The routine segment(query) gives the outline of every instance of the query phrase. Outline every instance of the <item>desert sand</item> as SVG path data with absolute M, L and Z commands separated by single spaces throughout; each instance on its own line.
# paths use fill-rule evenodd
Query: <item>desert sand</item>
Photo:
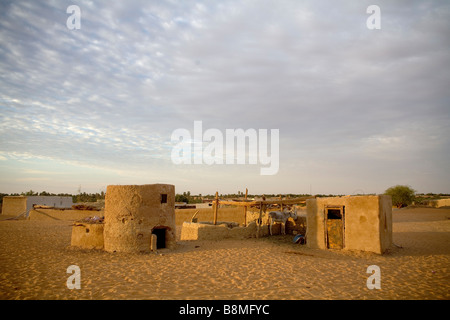
M 160 299 L 221 300 L 244 299 L 298 300 L 311 299 L 429 299 L 448 300 L 450 296 L 450 209 L 422 208 L 393 209 L 393 242 L 398 246 L 393 246 L 383 255 L 342 250 L 326 250 L 312 249 L 292 242 L 293 235 L 267 237 L 258 239 L 207 241 L 179 241 L 179 233 L 176 250 L 162 249 L 157 253 L 135 254 L 109 253 L 105 251 L 81 249 L 70 246 L 71 239 L 72 221 L 56 220 L 2 220 L 8 217 L 0 216 L 0 293 L 0 299 Z M 368 289 L 366 283 L 368 277 L 367 268 L 371 265 L 378 265 L 381 271 L 381 289 Z M 67 289 L 66 282 L 69 276 L 66 269 L 73 264 L 80 267 L 81 289 Z M 178 218 L 177 229 L 182 224 Z

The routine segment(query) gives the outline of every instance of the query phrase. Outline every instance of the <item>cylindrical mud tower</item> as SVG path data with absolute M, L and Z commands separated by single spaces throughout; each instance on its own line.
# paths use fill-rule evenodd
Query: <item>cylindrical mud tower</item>
M 173 248 L 176 246 L 175 217 L 175 186 L 166 184 L 149 184 L 147 185 L 111 185 L 107 186 L 104 217 L 105 217 L 104 234 L 104 249 L 109 252 L 150 252 L 152 245 L 151 241 L 156 239 L 157 243 L 156 248 Z

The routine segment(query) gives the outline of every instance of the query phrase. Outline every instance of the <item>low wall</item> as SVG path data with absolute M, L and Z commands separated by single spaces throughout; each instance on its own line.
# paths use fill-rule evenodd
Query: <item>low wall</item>
M 67 220 L 72 221 L 81 220 L 87 217 L 98 216 L 103 216 L 103 211 L 76 210 L 49 209 L 35 209 L 30 211 L 28 219 L 31 220 Z
M 185 222 L 190 222 L 193 215 L 198 211 L 195 217 L 196 217 L 198 222 L 204 222 L 213 221 L 214 214 L 213 210 L 210 206 L 209 208 L 187 209 L 175 209 L 175 222 L 177 226 L 181 226 Z M 218 213 L 218 220 L 223 221 L 233 221 L 243 225 L 244 221 L 245 221 L 243 208 L 237 207 L 227 207 L 225 208 L 219 208 Z
M 428 206 L 437 208 L 450 206 L 450 199 L 440 199 L 436 200 L 430 200 L 424 203 Z
M 257 227 L 256 222 L 249 223 L 247 227 L 237 227 L 229 228 L 227 223 L 220 222 L 216 225 L 204 223 L 199 223 L 185 222 L 182 224 L 181 235 L 181 240 L 218 240 L 227 239 L 231 238 L 236 239 L 255 238 L 257 235 Z M 268 228 L 265 224 L 261 228 L 259 236 L 268 236 Z
M 104 223 L 75 223 L 72 228 L 71 245 L 77 247 L 87 249 L 104 249 L 104 239 L 103 235 Z

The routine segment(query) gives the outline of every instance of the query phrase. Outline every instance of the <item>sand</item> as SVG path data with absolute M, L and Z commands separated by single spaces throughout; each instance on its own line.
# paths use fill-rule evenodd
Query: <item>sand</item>
M 162 249 L 158 253 L 136 254 L 109 253 L 101 250 L 89 250 L 70 247 L 72 222 L 57 220 L 41 221 L 21 220 L 0 221 L 0 299 L 160 299 L 221 300 L 244 299 L 300 300 L 309 299 L 450 299 L 450 209 L 420 208 L 393 209 L 393 240 L 396 245 L 383 255 L 361 252 L 310 249 L 303 245 L 292 243 L 293 235 L 281 235 L 258 239 L 209 241 L 178 241 L 176 250 Z M 371 265 L 379 265 L 381 272 L 380 281 L 381 289 L 368 289 L 366 283 L 368 277 L 367 268 Z M 73 264 L 80 267 L 81 289 L 67 289 L 66 281 L 70 275 L 66 269 Z M 7 218 L 0 215 L 0 220 Z

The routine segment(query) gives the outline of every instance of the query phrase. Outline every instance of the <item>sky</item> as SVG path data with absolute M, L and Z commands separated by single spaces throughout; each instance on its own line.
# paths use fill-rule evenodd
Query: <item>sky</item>
M 378 194 L 395 185 L 409 185 L 418 192 L 450 193 L 450 1 L 303 1 L 299 0 L 147 1 L 47 1 L 1 0 L 0 5 L 0 193 L 43 191 L 57 193 L 102 192 L 110 185 L 166 183 L 175 185 L 177 193 L 203 194 L 248 192 L 252 194 Z M 267 167 L 259 157 L 256 163 L 177 164 L 171 153 L 181 142 L 171 136 L 180 129 L 191 134 L 191 139 L 183 139 L 182 145 L 206 147 L 209 141 L 194 138 L 194 124 L 201 121 L 203 133 L 209 129 L 225 134 L 230 129 L 279 131 L 277 144 L 263 145 L 277 153 L 278 171 L 269 175 L 261 175 L 261 168 Z M 379 15 L 366 9 L 375 3 L 379 8 Z M 67 8 L 72 4 L 80 9 L 79 15 Z M 231 146 L 224 141 L 224 158 Z M 379 30 L 368 26 L 379 21 Z

